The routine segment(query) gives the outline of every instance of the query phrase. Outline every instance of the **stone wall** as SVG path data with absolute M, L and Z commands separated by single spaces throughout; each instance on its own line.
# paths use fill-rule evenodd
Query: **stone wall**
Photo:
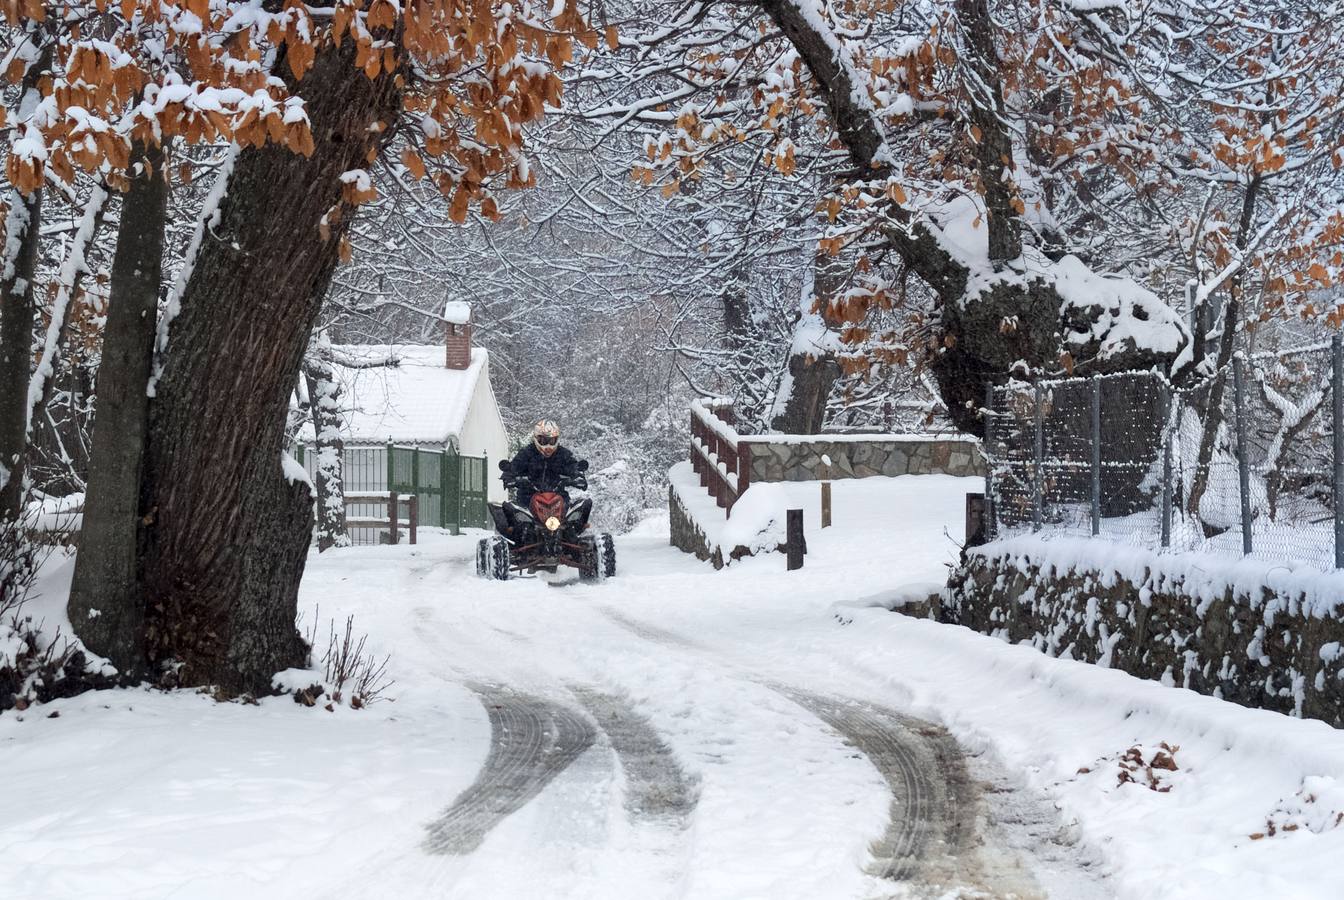
M 797 442 L 750 442 L 752 483 L 814 480 L 916 474 L 945 474 L 961 476 L 985 476 L 985 466 L 978 442 L 962 438 L 927 440 L 876 437 L 862 440 L 833 440 L 820 435 L 817 439 Z M 824 471 L 823 455 L 829 456 L 832 462 L 828 476 Z
M 1017 643 L 1028 642 L 1047 654 L 1090 662 L 1252 707 L 1323 720 L 1336 727 L 1344 727 L 1344 621 L 1339 606 L 1344 600 L 1337 584 L 1321 573 L 1248 573 L 1240 561 L 1206 557 L 1153 558 L 1153 564 L 1089 565 L 1061 561 L 1061 555 L 1002 546 L 1009 541 L 977 547 L 951 575 L 939 618 Z
M 670 536 L 671 545 L 702 560 L 710 561 L 716 569 L 721 569 L 732 562 L 751 555 L 753 551 L 745 546 L 736 547 L 725 557 L 722 548 L 712 545 L 702 528 L 698 526 L 685 507 L 674 486 L 670 486 L 668 497 Z

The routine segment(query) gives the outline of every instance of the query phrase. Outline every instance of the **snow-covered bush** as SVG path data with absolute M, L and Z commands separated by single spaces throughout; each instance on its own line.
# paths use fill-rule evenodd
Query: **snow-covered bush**
M 41 554 L 23 523 L 0 522 L 0 712 L 13 708 L 23 710 L 34 703 L 77 694 L 90 689 L 111 686 L 116 674 L 100 665 L 93 665 L 79 643 L 57 631 L 51 634 L 42 632 L 42 623 L 23 610 L 23 605 L 37 575 Z

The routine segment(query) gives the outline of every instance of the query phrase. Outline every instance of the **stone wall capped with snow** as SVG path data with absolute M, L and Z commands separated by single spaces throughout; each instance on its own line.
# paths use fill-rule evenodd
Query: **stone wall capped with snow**
M 822 435 L 812 438 L 750 442 L 752 483 L 835 479 L 926 474 L 941 474 L 984 477 L 985 469 L 978 441 L 959 438 L 941 438 L 929 439 L 923 437 Z M 827 455 L 830 459 L 829 474 L 824 459 Z
M 995 542 L 971 550 L 949 579 L 939 618 L 1017 643 L 1029 643 L 1049 655 L 1090 662 L 1234 702 L 1344 726 L 1344 574 L 1286 570 L 1272 563 L 1192 554 L 1158 554 L 1099 541 L 1018 537 Z

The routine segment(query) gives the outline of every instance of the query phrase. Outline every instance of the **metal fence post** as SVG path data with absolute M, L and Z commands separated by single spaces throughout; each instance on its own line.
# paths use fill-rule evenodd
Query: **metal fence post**
M 1043 523 L 1043 506 L 1044 422 L 1043 393 L 1041 385 L 1038 381 L 1034 386 L 1035 412 L 1033 497 L 1033 531 L 1037 532 L 1041 530 Z
M 1244 360 L 1239 352 L 1233 359 L 1236 443 L 1240 490 L 1243 548 L 1243 553 L 1248 556 L 1253 550 L 1249 471 L 1249 451 L 1247 445 L 1244 400 Z
M 386 450 L 386 465 L 387 469 L 386 478 L 386 489 L 392 491 L 395 481 L 395 475 L 393 454 L 394 446 L 391 440 L 388 440 Z
M 447 460 L 448 456 L 446 447 L 439 455 L 440 481 L 440 506 L 439 527 L 447 529 L 449 525 L 449 485 Z
M 302 466 L 305 462 L 305 444 L 301 441 L 297 443 L 296 450 L 296 461 Z
M 411 451 L 412 469 L 412 494 L 418 496 L 421 490 L 419 471 L 419 457 L 420 453 L 418 444 L 414 444 Z
M 1338 332 L 1332 339 L 1332 366 L 1333 450 L 1334 462 L 1333 485 L 1335 539 L 1335 568 L 1344 570 L 1344 340 Z
M 1091 533 L 1095 536 L 1100 534 L 1101 512 L 1101 384 L 1100 376 L 1094 376 L 1091 385 Z
M 1161 538 L 1161 546 L 1168 549 L 1171 545 L 1172 518 L 1173 512 L 1173 489 L 1172 478 L 1173 474 L 1172 445 L 1171 440 L 1172 430 L 1170 426 L 1173 408 L 1173 399 L 1170 385 L 1164 384 L 1162 388 L 1161 419 L 1161 435 L 1163 456 L 1162 507 Z
M 982 454 L 985 466 L 985 493 L 983 533 L 986 540 L 992 540 L 994 536 L 995 510 L 993 489 L 992 432 L 994 409 L 994 386 L 991 382 L 986 387 L 984 415 L 984 437 L 982 446 L 983 450 Z

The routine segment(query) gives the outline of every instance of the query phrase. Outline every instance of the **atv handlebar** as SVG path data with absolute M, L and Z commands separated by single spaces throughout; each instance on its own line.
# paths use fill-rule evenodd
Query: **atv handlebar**
M 505 472 L 501 478 L 506 488 L 515 489 L 537 489 L 531 480 L 525 476 L 515 475 L 510 472 Z M 556 487 L 558 489 L 574 488 L 580 490 L 585 490 L 589 487 L 586 478 L 583 474 L 573 476 L 558 476 Z

